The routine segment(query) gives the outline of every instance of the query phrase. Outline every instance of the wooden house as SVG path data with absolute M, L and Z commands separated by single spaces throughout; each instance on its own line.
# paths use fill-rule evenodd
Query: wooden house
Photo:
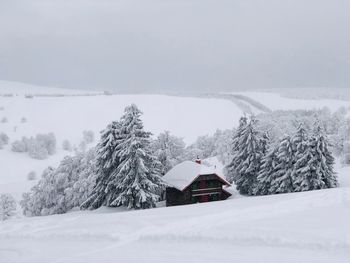
M 228 198 L 231 194 L 223 188 L 231 185 L 216 171 L 216 167 L 203 165 L 199 159 L 196 162 L 188 161 L 183 162 L 177 165 L 164 175 L 163 180 L 167 183 L 166 194 L 166 205 L 171 206 L 213 201 L 224 200 Z

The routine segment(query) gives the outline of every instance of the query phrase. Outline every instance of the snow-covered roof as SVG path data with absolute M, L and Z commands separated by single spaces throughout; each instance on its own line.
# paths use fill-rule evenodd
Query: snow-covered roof
M 201 175 L 205 175 L 214 174 L 218 176 L 225 184 L 230 185 L 224 178 L 223 176 L 219 174 L 220 171 L 214 166 L 209 166 L 191 161 L 184 161 L 174 167 L 167 173 L 163 176 L 163 180 L 169 185 L 181 191 L 182 191 Z

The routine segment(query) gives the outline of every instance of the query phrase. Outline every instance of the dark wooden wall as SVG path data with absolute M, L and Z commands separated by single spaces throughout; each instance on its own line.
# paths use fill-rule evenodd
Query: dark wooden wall
M 190 189 L 186 189 L 182 192 L 175 188 L 169 187 L 167 187 L 166 190 L 166 206 L 174 206 L 179 205 L 190 204 L 191 202 L 191 193 Z

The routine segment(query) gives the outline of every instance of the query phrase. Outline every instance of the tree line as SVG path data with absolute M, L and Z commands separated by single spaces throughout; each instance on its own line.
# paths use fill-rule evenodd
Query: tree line
M 319 122 L 315 123 L 311 132 L 307 131 L 301 123 L 297 129 L 292 135 L 286 135 L 276 144 L 270 143 L 268 134 L 260 132 L 258 128 L 258 120 L 254 117 L 249 118 L 241 117 L 238 129 L 234 134 L 232 142 L 231 162 L 226 166 L 228 179 L 235 184 L 237 189 L 241 194 L 248 195 L 261 195 L 285 193 L 305 191 L 336 187 L 337 185 L 337 179 L 334 170 L 334 158 L 329 148 L 329 143 L 327 137 L 323 131 Z
M 329 149 L 329 142 L 320 124 L 316 123 L 313 129 L 305 129 L 302 124 L 293 134 L 284 136 L 278 143 L 269 136 L 255 117 L 250 118 L 241 117 L 238 128 L 234 130 L 218 131 L 212 136 L 202 136 L 193 144 L 187 147 L 181 138 L 172 135 L 168 132 L 161 133 L 156 139 L 151 139 L 151 133 L 144 130 L 141 118 L 142 112 L 134 105 L 130 105 L 125 110 L 123 115 L 119 120 L 111 122 L 101 133 L 101 137 L 97 146 L 85 152 L 79 152 L 73 156 L 66 156 L 57 168 L 47 168 L 38 182 L 29 192 L 24 194 L 21 204 L 24 214 L 29 216 L 46 215 L 64 213 L 75 207 L 83 209 L 96 209 L 102 206 L 115 207 L 123 206 L 130 209 L 142 209 L 155 207 L 157 202 L 161 200 L 165 185 L 161 177 L 175 165 L 185 160 L 194 160 L 198 155 L 202 158 L 218 155 L 226 163 L 227 179 L 234 183 L 241 194 L 248 195 L 261 195 L 302 191 L 327 188 L 337 186 L 337 180 L 333 169 L 334 159 Z

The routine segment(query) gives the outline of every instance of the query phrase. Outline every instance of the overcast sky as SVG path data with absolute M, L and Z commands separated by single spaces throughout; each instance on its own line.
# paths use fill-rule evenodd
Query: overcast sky
M 350 0 L 140 0 L 0 0 L 0 79 L 17 81 L 59 87 L 100 89 L 114 88 L 118 90 L 136 91 L 167 90 L 233 90 L 239 88 L 303 87 L 350 87 Z

